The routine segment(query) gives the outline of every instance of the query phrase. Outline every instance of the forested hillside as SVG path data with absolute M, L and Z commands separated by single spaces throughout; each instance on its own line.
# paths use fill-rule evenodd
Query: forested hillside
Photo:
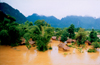
M 83 16 L 85 17 L 81 16 L 69 16 L 65 15 L 67 16 L 65 17 L 60 20 L 53 16 L 38 15 L 37 13 L 31 15 L 27 17 L 25 17 L 21 12 L 20 14 L 19 10 L 13 8 L 9 5 L 6 3 L 0 3 L 0 10 L 4 12 L 6 14 L 8 14 L 16 18 L 16 22 L 19 23 L 24 23 L 26 20 L 31 21 L 34 23 L 36 20 L 43 20 L 44 19 L 47 23 L 51 24 L 52 27 L 60 27 L 58 28 L 68 27 L 72 24 L 74 24 L 76 28 L 77 27 L 81 27 L 87 29 L 92 29 L 92 28 L 96 29 L 100 29 L 100 25 L 99 27 L 100 23 L 100 18 L 96 18 L 88 16 Z
M 24 23 L 27 19 L 23 14 L 18 11 L 20 10 L 15 9 L 6 3 L 0 3 L 0 10 L 7 14 L 8 14 L 16 18 L 16 22 L 20 23 Z
M 35 21 L 40 19 L 40 20 L 44 19 L 46 21 L 50 24 L 52 25 L 50 26 L 57 27 L 61 27 L 59 28 L 67 27 L 72 24 L 76 25 L 74 26 L 76 27 L 80 27 L 88 29 L 94 28 L 95 29 L 100 29 L 100 25 L 99 27 L 100 23 L 100 18 L 96 18 L 98 19 L 91 17 L 87 16 L 81 17 L 83 16 L 67 16 L 63 18 L 60 20 L 53 16 L 48 16 L 50 17 L 45 16 L 41 16 L 37 14 L 33 14 L 33 15 L 27 17 L 28 20 L 34 22 L 35 22 Z

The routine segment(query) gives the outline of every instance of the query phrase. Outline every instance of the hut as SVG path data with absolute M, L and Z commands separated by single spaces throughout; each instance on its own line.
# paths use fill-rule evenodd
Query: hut
M 75 43 L 77 41 L 74 39 L 71 41 Z
M 74 39 L 69 39 L 68 38 L 67 43 L 76 42 L 76 40 Z
M 21 38 L 22 42 L 21 43 L 22 45 L 25 44 L 25 39 L 23 38 Z
M 66 51 L 70 49 L 71 48 L 67 46 L 62 49 Z
M 87 45 L 89 45 L 93 44 L 88 40 L 84 41 L 89 44 Z
M 71 48 L 65 45 L 67 44 L 61 43 L 57 46 L 60 48 L 61 48 L 66 51 L 70 49 Z
M 72 39 L 68 39 L 67 42 L 67 43 L 71 43 L 72 41 Z
M 31 40 L 30 39 L 29 44 L 34 45 L 35 43 L 36 42 Z
M 52 36 L 52 40 L 56 40 L 56 36 Z
M 29 41 L 28 40 L 29 44 L 34 45 L 35 43 L 35 41 L 32 41 L 31 37 Z M 21 41 L 21 45 L 25 44 L 25 39 L 23 38 L 21 38 L 22 42 Z
M 61 39 L 61 37 L 59 37 L 58 40 L 59 42 Z
M 64 43 L 60 43 L 58 46 L 60 48 L 62 48 L 66 45 Z
M 98 35 L 97 36 L 100 40 L 100 35 Z

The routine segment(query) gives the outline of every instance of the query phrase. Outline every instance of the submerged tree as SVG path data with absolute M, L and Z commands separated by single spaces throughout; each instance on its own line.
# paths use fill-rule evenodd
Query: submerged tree
M 97 41 L 97 34 L 94 30 L 93 28 L 89 36 L 90 38 L 90 42 L 94 42 Z
M 100 48 L 100 44 L 97 42 L 93 42 L 92 44 L 94 48 Z
M 37 27 L 35 29 L 31 29 L 34 30 L 33 33 L 34 36 L 32 37 L 36 42 L 37 48 L 39 51 L 46 51 L 48 48 L 48 44 L 50 40 L 51 36 L 52 37 L 54 30 L 54 28 L 50 27 L 50 25 L 46 22 L 43 20 L 38 20 L 34 23 Z M 31 31 L 30 30 L 30 32 L 31 32 Z M 35 38 L 36 39 L 34 39 L 34 38 Z
M 37 48 L 39 51 L 45 51 L 48 50 L 48 44 L 52 35 L 51 31 L 50 31 L 50 28 L 47 29 L 44 29 L 44 27 L 43 26 L 41 26 L 42 34 L 40 36 L 38 36 L 38 39 L 36 40 Z M 50 32 L 50 33 L 49 32 Z
M 72 23 L 68 29 L 69 37 L 70 38 L 74 39 L 75 37 L 75 28 L 73 24 Z
M 77 34 L 76 35 L 77 44 L 80 45 L 85 43 L 87 36 L 86 38 L 86 34 L 84 30 L 85 29 L 80 28 Z
M 68 36 L 69 36 L 69 32 L 68 34 L 67 29 L 65 29 L 62 34 L 61 36 L 61 40 L 62 42 L 66 41 Z

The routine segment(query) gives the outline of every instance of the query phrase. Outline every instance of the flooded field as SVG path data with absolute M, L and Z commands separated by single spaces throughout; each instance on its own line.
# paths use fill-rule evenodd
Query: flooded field
M 63 49 L 60 49 L 56 46 L 61 42 L 59 41 L 54 41 L 54 40 L 50 43 L 53 49 L 51 50 L 50 50 L 43 52 L 38 51 L 35 47 L 32 47 L 29 51 L 25 45 L 15 47 L 11 48 L 10 46 L 0 46 L 0 65 L 100 65 L 100 49 L 96 49 L 99 50 L 95 53 L 89 53 L 87 52 L 87 48 L 89 48 L 89 47 L 88 45 L 86 49 L 82 49 L 83 51 L 83 53 L 80 53 L 77 48 L 72 48 L 71 46 L 70 50 L 66 51 L 63 51 Z

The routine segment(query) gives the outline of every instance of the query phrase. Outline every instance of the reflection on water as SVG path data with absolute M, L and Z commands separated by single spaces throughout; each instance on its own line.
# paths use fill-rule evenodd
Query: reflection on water
M 98 48 L 96 53 L 88 53 L 87 50 L 83 49 L 84 53 L 80 53 L 76 48 L 70 48 L 70 50 L 68 51 L 63 51 L 63 49 L 57 47 L 57 45 L 61 42 L 59 41 L 53 41 L 52 40 L 51 45 L 53 49 L 51 50 L 50 50 L 43 52 L 38 51 L 35 47 L 33 47 L 29 50 L 25 47 L 27 46 L 19 46 L 11 48 L 10 46 L 0 46 L 0 65 L 100 65 L 100 49 Z M 65 52 L 67 55 L 64 55 Z

